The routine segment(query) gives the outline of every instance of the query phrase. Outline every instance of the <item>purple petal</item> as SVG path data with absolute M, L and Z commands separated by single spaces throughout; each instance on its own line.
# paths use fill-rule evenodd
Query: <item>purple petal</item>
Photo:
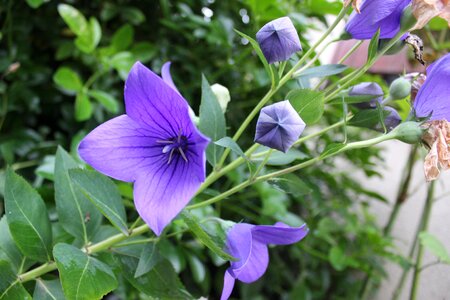
M 233 226 L 229 231 L 227 235 L 227 247 L 229 254 L 236 258 L 240 260 L 231 262 L 233 268 L 239 268 L 244 265 L 251 252 L 252 240 L 252 236 L 251 229 L 254 225 L 243 223 L 238 223 Z
M 181 95 L 178 90 L 175 84 L 174 83 L 170 72 L 171 62 L 167 62 L 163 64 L 161 71 L 161 76 L 164 82 L 177 92 L 177 93 Z
M 235 280 L 228 271 L 226 271 L 224 277 L 224 284 L 222 294 L 220 299 L 223 300 L 227 300 L 230 296 L 233 290 L 235 282 Z
M 278 222 L 273 226 L 263 225 L 259 225 L 255 226 L 251 229 L 253 238 L 261 243 L 266 244 L 286 245 L 295 243 L 299 241 L 304 238 L 307 234 L 309 230 L 305 224 L 300 227 L 290 227 L 284 223 Z
M 380 38 L 392 38 L 399 32 L 402 13 L 406 6 L 410 4 L 412 0 L 392 0 L 388 1 L 384 0 L 365 0 L 362 5 L 359 14 L 354 11 L 351 15 L 345 29 L 354 39 L 371 39 L 378 29 L 380 27 Z
M 157 157 L 162 153 L 160 149 L 155 148 L 155 139 L 153 130 L 145 129 L 126 115 L 122 115 L 106 122 L 96 128 L 81 141 L 78 150 L 81 158 L 97 170 L 113 178 L 124 181 L 131 182 L 136 179 L 136 174 L 143 171 L 154 160 L 153 157 Z
M 264 107 L 261 111 L 257 123 L 255 138 L 255 141 L 265 146 L 285 152 L 287 152 L 299 137 L 305 128 L 305 124 L 288 100 L 286 100 Z
M 292 54 L 302 50 L 298 34 L 291 20 L 287 17 L 283 17 L 278 19 L 277 19 L 270 22 L 265 25 L 257 32 L 256 37 L 261 49 L 269 64 L 276 62 L 288 60 Z
M 158 76 L 144 66 L 139 61 L 133 65 L 125 84 L 125 100 L 126 112 L 128 116 L 146 128 L 152 128 L 160 133 L 162 139 L 168 139 L 179 135 L 179 130 L 183 129 L 182 135 L 189 135 L 193 130 L 193 125 L 188 113 L 188 106 L 186 102 L 180 95 Z
M 391 131 L 392 130 L 400 124 L 401 122 L 402 121 L 400 116 L 396 109 L 393 108 L 388 106 L 386 106 L 383 109 L 384 111 L 388 111 L 389 114 L 386 117 L 384 121 L 386 127 L 388 131 Z
M 450 121 L 450 54 L 447 54 L 431 65 L 427 69 L 427 77 L 424 83 L 420 89 L 414 101 L 414 107 L 417 117 L 426 117 L 431 114 L 431 120 L 445 120 Z

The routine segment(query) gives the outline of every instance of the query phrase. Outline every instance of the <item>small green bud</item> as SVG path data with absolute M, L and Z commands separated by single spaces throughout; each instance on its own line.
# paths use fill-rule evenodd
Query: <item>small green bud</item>
M 417 122 L 410 121 L 402 123 L 389 133 L 395 136 L 395 138 L 403 142 L 410 144 L 415 144 L 421 141 L 421 139 L 425 131 L 422 127 L 421 129 L 421 123 Z
M 389 92 L 390 98 L 393 100 L 398 100 L 403 99 L 411 94 L 411 82 L 408 80 L 402 77 L 400 77 L 393 81 L 390 87 Z
M 218 101 L 223 113 L 225 113 L 226 112 L 227 106 L 231 99 L 229 91 L 227 88 L 221 85 L 216 83 L 217 84 L 213 84 L 211 87 L 212 92 L 214 93 Z
M 408 31 L 416 25 L 417 21 L 416 17 L 413 14 L 412 5 L 408 5 L 403 11 L 401 19 L 401 25 L 400 30 L 406 32 Z

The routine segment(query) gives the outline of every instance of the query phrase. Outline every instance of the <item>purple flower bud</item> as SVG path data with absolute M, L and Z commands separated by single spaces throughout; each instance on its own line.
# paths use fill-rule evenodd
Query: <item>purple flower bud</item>
M 430 65 L 427 69 L 427 76 L 425 82 L 420 88 L 414 101 L 414 108 L 417 117 L 426 117 L 430 116 L 430 120 L 443 120 L 450 121 L 450 84 L 449 86 L 450 78 L 450 53 L 449 53 Z
M 246 283 L 251 283 L 259 279 L 265 272 L 268 266 L 269 261 L 268 250 L 268 244 L 283 245 L 293 244 L 301 240 L 307 235 L 308 231 L 306 224 L 304 224 L 300 227 L 291 227 L 283 223 L 279 222 L 272 226 L 266 225 L 255 225 L 243 223 L 239 223 L 233 226 L 229 231 L 227 235 L 227 242 L 226 246 L 229 253 L 239 261 L 232 261 L 230 266 L 225 273 L 224 280 L 224 285 L 221 297 L 221 300 L 225 300 L 229 298 L 232 292 L 236 279 Z
M 276 62 L 285 61 L 289 59 L 292 54 L 302 50 L 298 34 L 291 20 L 287 17 L 283 17 L 272 21 L 263 26 L 257 33 L 256 37 L 261 49 L 269 64 Z
M 384 123 L 387 130 L 389 132 L 391 131 L 401 123 L 401 118 L 398 112 L 393 108 L 388 106 L 384 106 L 386 107 L 383 107 L 383 110 L 389 113 L 385 118 Z M 376 128 L 381 130 L 381 125 L 380 128 Z
M 375 108 L 377 102 L 381 103 L 383 99 L 383 95 L 384 95 L 382 88 L 376 83 L 372 82 L 363 82 L 352 87 L 349 92 L 348 94 L 351 96 L 359 96 L 372 95 L 375 97 L 368 102 L 356 103 L 355 106 L 361 109 L 374 108 Z
M 306 125 L 287 99 L 285 100 L 265 107 L 261 110 L 256 127 L 255 142 L 265 146 L 285 152 L 287 152 L 289 149 L 299 137 L 303 131 Z
M 380 29 L 380 38 L 386 39 L 387 38 L 392 38 L 400 31 L 401 19 L 403 11 L 411 2 L 411 0 L 365 0 L 360 9 L 360 13 L 354 11 L 351 15 L 345 29 L 354 39 L 364 40 L 367 39 L 371 39 L 378 29 Z

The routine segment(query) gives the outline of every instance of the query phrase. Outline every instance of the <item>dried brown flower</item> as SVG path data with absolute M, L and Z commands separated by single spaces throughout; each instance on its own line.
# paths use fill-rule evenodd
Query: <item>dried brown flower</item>
M 450 168 L 450 123 L 445 120 L 436 120 L 427 122 L 423 125 L 428 129 L 423 138 L 423 142 L 431 149 L 425 158 L 424 165 L 425 176 L 427 181 L 431 181 L 437 179 L 440 173 L 440 169 L 446 170 Z
M 450 27 L 450 0 L 413 0 L 412 5 L 412 10 L 414 15 L 417 19 L 417 23 L 412 30 L 420 29 L 424 27 L 432 18 L 438 16 L 444 19 L 448 22 Z
M 353 8 L 358 12 L 356 13 L 360 13 L 360 9 L 362 1 L 363 0 L 344 0 L 344 6 L 347 7 L 351 3 Z

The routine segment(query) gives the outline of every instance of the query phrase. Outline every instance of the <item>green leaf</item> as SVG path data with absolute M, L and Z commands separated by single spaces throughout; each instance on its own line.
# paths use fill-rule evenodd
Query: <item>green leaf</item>
M 83 84 L 78 74 L 71 69 L 67 67 L 59 67 L 53 77 L 53 81 L 60 87 L 65 90 L 76 92 L 81 91 Z
M 199 118 L 200 118 L 199 128 L 202 133 L 211 138 L 212 142 L 217 141 L 226 136 L 226 127 L 225 118 L 216 97 L 212 91 L 207 79 L 202 74 L 202 95 Z M 206 152 L 208 162 L 213 166 L 215 166 L 219 159 L 224 149 L 214 143 L 210 143 Z
M 226 260 L 235 260 L 235 258 L 224 251 L 222 249 L 200 225 L 197 220 L 194 216 L 186 212 L 182 212 L 181 216 L 186 224 L 190 230 L 199 241 L 208 248 L 220 257 Z
M 319 158 L 323 160 L 324 159 L 340 152 L 346 145 L 341 143 L 334 143 L 327 145 L 325 149 L 321 154 Z
M 140 43 L 135 43 L 132 47 L 130 51 L 132 54 L 135 60 L 140 61 L 143 63 L 145 63 L 151 60 L 157 54 L 158 50 L 154 45 L 148 42 L 138 42 Z
M 71 169 L 78 168 L 77 164 L 71 156 L 62 148 L 58 146 L 55 163 L 55 194 L 56 206 L 59 222 L 65 230 L 73 236 L 83 241 L 86 245 L 100 226 L 102 219 L 102 215 L 90 201 L 86 197 L 80 189 L 70 179 L 68 171 Z
M 27 4 L 31 7 L 35 9 L 41 6 L 44 2 L 44 0 L 26 0 Z
M 287 193 L 291 193 L 295 198 L 299 198 L 312 193 L 313 190 L 297 175 L 290 173 L 292 174 L 286 174 L 281 177 L 275 178 L 269 182 L 277 188 Z
M 248 160 L 244 153 L 240 147 L 232 138 L 228 137 L 224 137 L 214 143 L 225 148 L 228 148 L 235 153 L 241 157 L 247 160 Z
M 36 279 L 36 283 L 35 288 L 33 295 L 33 300 L 60 300 L 65 299 L 60 281 L 58 279 L 54 280 L 48 280 L 50 281 L 40 279 Z
M 131 68 L 135 62 L 135 58 L 133 57 L 132 53 L 128 52 L 120 52 L 116 54 L 111 58 L 110 63 L 119 74 L 120 77 L 125 81 Z
M 113 36 L 111 41 L 111 45 L 117 52 L 125 50 L 132 44 L 134 37 L 134 30 L 132 26 L 128 24 L 125 24 L 116 31 Z
M 52 235 L 50 223 L 46 207 L 40 195 L 21 177 L 9 169 L 6 174 L 5 189 L 5 212 L 11 234 L 19 249 L 27 256 L 35 260 L 42 262 L 50 260 L 51 256 Z
M 46 155 L 43 162 L 35 171 L 37 175 L 49 180 L 54 181 L 54 174 L 55 156 L 53 155 Z
M 87 197 L 102 213 L 116 228 L 126 235 L 128 235 L 128 230 L 126 222 L 126 215 L 124 206 L 119 192 L 114 182 L 107 177 L 97 172 L 93 171 L 78 169 L 73 169 L 68 171 L 71 179 L 83 192 Z
M 88 97 L 84 92 L 79 92 L 76 97 L 75 102 L 75 119 L 78 121 L 83 121 L 88 120 L 91 116 L 93 112 L 93 108 L 89 98 Z
M 11 268 L 10 264 L 6 261 L 0 259 L 0 300 L 13 300 L 17 299 L 26 300 L 31 300 L 33 299 L 22 285 L 17 279 L 17 275 Z
M 154 266 L 160 262 L 163 258 L 159 253 L 159 251 L 155 243 L 148 243 L 143 249 L 135 272 L 134 275 L 135 278 L 143 275 L 147 273 L 151 270 L 152 270 Z
M 64 294 L 68 300 L 77 299 L 100 299 L 105 295 L 116 288 L 118 284 L 114 274 L 109 266 L 94 258 L 88 255 L 76 247 L 63 243 L 59 243 L 53 248 L 53 253 L 61 279 Z
M 306 89 L 297 89 L 292 91 L 288 93 L 287 98 L 303 120 L 307 125 L 311 125 L 319 121 L 323 114 L 324 110 L 324 97 L 322 92 Z
M 118 101 L 111 95 L 110 94 L 100 90 L 89 90 L 88 95 L 92 97 L 105 107 L 108 111 L 115 114 L 118 113 L 119 109 Z
M 335 246 L 331 248 L 331 249 L 328 257 L 331 264 L 337 271 L 341 271 L 345 269 L 348 265 L 348 260 L 345 254 L 342 249 L 338 246 Z
M 204 282 L 206 274 L 206 271 L 205 266 L 200 259 L 196 256 L 192 254 L 191 254 L 189 255 L 188 256 L 188 260 L 189 264 L 192 274 L 193 278 L 196 283 L 200 283 Z
M 77 34 L 77 38 L 75 40 L 75 44 L 79 50 L 86 53 L 90 53 L 94 51 L 99 43 L 102 35 L 100 24 L 96 18 L 91 17 L 88 24 L 87 29 L 79 34 Z
M 275 82 L 275 76 L 266 59 L 256 40 L 255 40 L 249 36 L 235 29 L 233 30 L 237 33 L 242 37 L 248 40 L 251 45 L 261 61 L 262 62 L 267 74 L 271 79 L 273 85 Z
M 378 49 L 379 39 L 380 33 L 380 29 L 378 29 L 374 36 L 372 38 L 369 45 L 368 50 L 368 57 L 367 61 L 370 62 L 374 59 L 377 53 Z
M 304 153 L 296 149 L 292 148 L 285 153 L 277 150 L 273 151 L 268 160 L 266 164 L 269 165 L 276 166 L 280 166 L 289 164 L 296 160 L 301 160 L 306 159 L 310 156 L 308 156 Z M 257 157 L 252 157 L 251 160 L 255 162 L 261 162 L 263 161 L 265 156 L 261 155 Z M 260 152 L 267 151 L 270 149 L 267 147 L 260 147 L 260 151 L 259 151 L 254 154 L 258 154 Z
M 334 98 L 330 101 L 326 103 L 329 104 L 335 104 L 342 105 L 343 101 L 343 99 L 346 104 L 351 104 L 368 102 L 377 97 L 377 95 L 354 95 L 356 96 L 343 95 L 345 96 L 339 96 L 335 98 Z M 378 95 L 379 96 L 384 96 L 382 95 Z
M 72 6 L 71 6 L 67 4 L 59 4 L 58 7 L 58 11 L 60 15 L 71 30 L 73 32 L 77 35 L 80 35 L 87 30 L 88 26 L 88 23 L 86 19 L 82 13 Z
M 23 257 L 22 253 L 20 251 L 17 247 L 11 235 L 6 218 L 5 214 L 0 220 L 0 251 L 4 257 L 9 263 L 14 272 L 17 272 L 21 264 Z M 0 255 L 0 259 L 2 259 L 1 257 Z
M 310 78 L 321 78 L 339 74 L 343 72 L 347 69 L 348 69 L 348 66 L 340 64 L 327 64 L 329 65 L 325 65 L 314 67 L 309 68 L 301 72 L 295 73 L 294 73 L 293 77 L 296 78 L 303 78 L 301 79 Z
M 367 110 L 363 110 L 356 112 L 354 116 L 348 121 L 347 125 L 358 127 L 373 128 L 379 123 L 380 119 L 380 113 L 378 109 L 365 109 Z M 385 110 L 383 113 L 384 119 L 390 113 L 389 111 Z
M 445 247 L 435 236 L 430 233 L 426 232 L 421 232 L 419 236 L 420 242 L 427 249 L 441 261 L 445 263 L 450 264 L 450 257 L 449 253 Z
M 125 279 L 131 283 L 135 288 L 149 296 L 152 297 L 164 299 L 193 299 L 193 297 L 188 293 L 183 285 L 180 281 L 177 274 L 168 260 L 164 259 L 158 263 L 147 273 L 135 279 L 134 274 L 138 264 L 138 257 L 126 255 L 120 255 L 119 257 L 124 275 Z

